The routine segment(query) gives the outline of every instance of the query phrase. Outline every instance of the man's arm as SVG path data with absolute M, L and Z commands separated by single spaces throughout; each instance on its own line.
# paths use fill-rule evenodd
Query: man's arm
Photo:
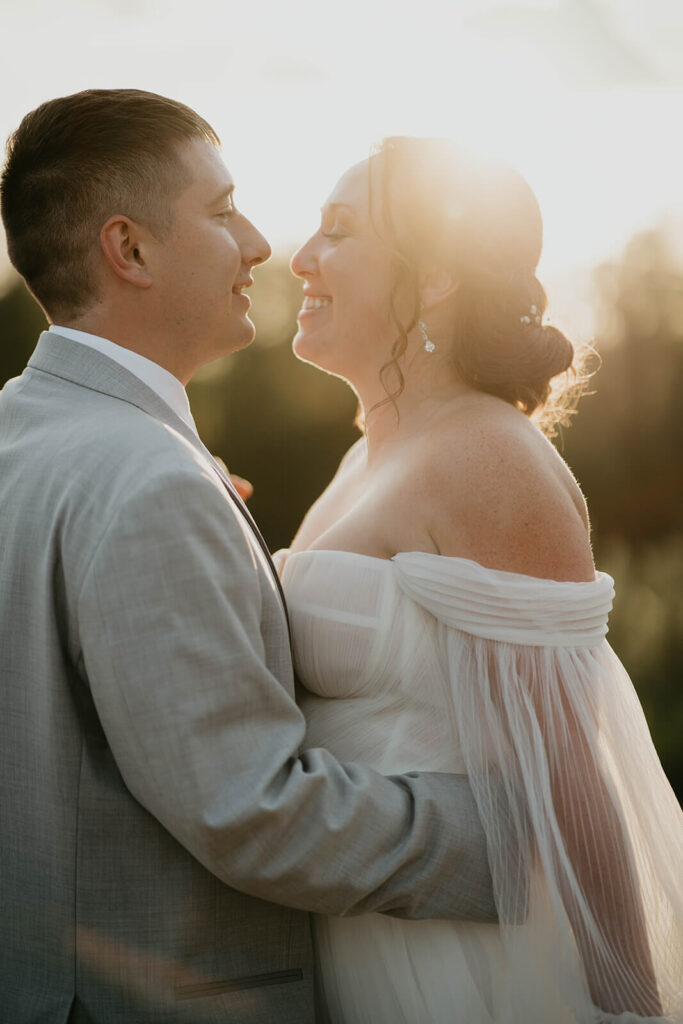
M 312 911 L 340 914 L 380 911 L 408 917 L 448 917 L 492 921 L 495 915 L 484 835 L 466 777 L 420 773 L 388 779 L 364 766 L 339 763 L 323 748 L 300 752 L 306 723 L 288 690 L 267 669 L 261 626 L 261 592 L 246 526 L 236 518 L 219 481 L 189 470 L 155 474 L 119 505 L 100 540 L 81 589 L 78 611 L 84 665 L 102 724 L 128 789 L 198 860 L 230 886 L 258 897 Z

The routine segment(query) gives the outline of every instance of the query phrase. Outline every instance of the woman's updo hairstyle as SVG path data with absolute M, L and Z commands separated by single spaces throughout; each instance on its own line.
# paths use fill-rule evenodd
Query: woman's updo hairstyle
M 561 331 L 542 322 L 548 299 L 535 273 L 542 249 L 542 224 L 539 206 L 529 185 L 513 167 L 475 157 L 446 140 L 394 137 L 385 139 L 376 148 L 370 161 L 370 178 L 379 175 L 380 209 L 371 209 L 378 228 L 393 247 L 399 269 L 390 312 L 398 334 L 390 361 L 383 367 L 382 378 L 389 401 L 398 398 L 405 384 L 399 361 L 407 346 L 407 336 L 419 318 L 419 273 L 426 265 L 448 268 L 458 284 L 454 305 L 453 354 L 458 374 L 467 385 L 502 398 L 536 420 L 550 434 L 557 423 L 567 423 L 587 378 L 576 366 L 574 348 Z M 401 322 L 396 299 L 408 286 L 414 297 L 414 310 L 409 323 Z M 570 370 L 562 384 L 551 388 L 551 380 Z M 399 383 L 390 389 L 389 380 Z

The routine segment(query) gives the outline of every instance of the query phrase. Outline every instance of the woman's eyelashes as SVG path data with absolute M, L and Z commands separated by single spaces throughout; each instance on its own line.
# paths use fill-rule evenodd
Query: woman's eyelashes
M 335 222 L 326 231 L 324 223 L 321 227 L 321 232 L 322 236 L 333 241 L 337 241 L 347 237 L 349 237 L 349 232 L 342 226 Z

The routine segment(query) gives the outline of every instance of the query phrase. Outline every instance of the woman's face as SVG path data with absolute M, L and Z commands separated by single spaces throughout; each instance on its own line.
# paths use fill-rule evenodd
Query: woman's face
M 350 169 L 340 180 L 323 207 L 320 228 L 292 257 L 291 266 L 293 273 L 304 280 L 304 300 L 298 316 L 298 331 L 294 340 L 294 351 L 299 358 L 362 387 L 364 379 L 376 380 L 380 368 L 387 361 L 396 331 L 391 325 L 389 314 L 390 300 L 396 277 L 396 261 L 387 242 L 380 237 L 375 226 L 382 224 L 379 192 L 374 165 L 371 185 L 367 160 Z M 373 221 L 370 215 L 370 187 L 373 191 L 372 197 Z

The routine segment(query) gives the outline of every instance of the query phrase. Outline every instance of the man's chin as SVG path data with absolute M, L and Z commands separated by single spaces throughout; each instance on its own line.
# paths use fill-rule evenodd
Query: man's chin
M 230 336 L 226 348 L 226 352 L 231 352 L 238 351 L 247 347 L 254 341 L 255 335 L 255 328 L 253 323 L 246 316 L 242 321 L 235 325 L 234 329 L 230 332 Z

